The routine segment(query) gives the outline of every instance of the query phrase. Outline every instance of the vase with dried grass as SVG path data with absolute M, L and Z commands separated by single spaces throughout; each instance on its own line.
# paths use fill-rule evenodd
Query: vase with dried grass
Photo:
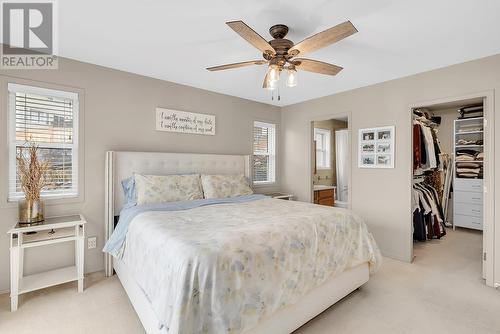
M 18 202 L 19 224 L 28 224 L 39 223 L 44 220 L 44 203 L 41 198 L 41 192 L 43 188 L 47 186 L 49 181 L 50 162 L 40 160 L 39 153 L 39 147 L 34 141 L 30 140 L 22 147 L 20 147 L 16 158 L 17 162 L 17 173 L 21 189 L 26 197 Z

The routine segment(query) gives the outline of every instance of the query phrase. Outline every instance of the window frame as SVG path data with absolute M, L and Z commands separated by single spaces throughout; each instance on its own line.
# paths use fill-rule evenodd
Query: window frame
M 315 160 L 317 170 L 328 170 L 332 169 L 331 159 L 332 151 L 332 131 L 328 129 L 318 128 L 314 127 L 314 139 L 316 142 L 316 162 Z M 327 165 L 320 165 L 318 162 L 318 151 L 323 155 L 323 158 Z M 318 149 L 318 144 L 316 138 L 318 134 L 324 139 L 321 144 L 322 149 Z
M 41 95 L 62 98 L 68 98 L 73 100 L 73 143 L 69 145 L 56 143 L 52 144 L 37 143 L 42 148 L 60 148 L 67 147 L 72 149 L 72 178 L 73 188 L 66 192 L 42 192 L 41 196 L 43 200 L 65 200 L 83 199 L 81 190 L 83 169 L 80 143 L 82 142 L 80 130 L 80 114 L 81 104 L 80 93 L 76 91 L 72 91 L 56 88 L 46 88 L 33 85 L 29 83 L 20 83 L 9 81 L 7 84 L 7 116 L 8 120 L 7 125 L 7 137 L 8 159 L 6 199 L 8 203 L 14 203 L 24 198 L 24 194 L 20 193 L 11 193 L 11 176 L 16 173 L 16 147 L 25 142 L 16 139 L 16 117 L 15 115 L 16 111 L 14 102 L 15 94 L 10 93 L 21 93 Z
M 272 185 L 276 184 L 276 158 L 277 136 L 277 124 L 267 121 L 262 121 L 254 120 L 252 128 L 252 179 L 254 175 L 254 156 L 269 156 L 270 171 L 268 172 L 271 177 L 270 180 L 262 181 L 258 181 L 252 180 L 253 185 L 256 187 Z M 272 129 L 272 137 L 270 141 L 268 152 L 258 151 L 254 150 L 254 127 L 263 127 L 267 128 Z

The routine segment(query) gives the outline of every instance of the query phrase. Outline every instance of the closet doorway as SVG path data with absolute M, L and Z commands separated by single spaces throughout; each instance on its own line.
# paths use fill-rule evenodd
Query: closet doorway
M 346 208 L 350 208 L 350 178 L 351 156 L 349 121 L 349 115 L 335 115 L 335 116 L 319 118 L 311 121 L 311 170 L 310 174 L 311 180 L 311 201 L 316 204 L 341 207 Z
M 437 253 L 471 270 L 463 274 L 485 279 L 487 285 L 493 286 L 494 266 L 493 262 L 494 240 L 493 195 L 494 189 L 493 178 L 494 162 L 493 119 L 494 113 L 491 92 L 419 104 L 411 107 L 411 115 L 412 185 L 411 234 L 413 243 L 412 258 L 422 264 L 432 259 L 432 255 Z

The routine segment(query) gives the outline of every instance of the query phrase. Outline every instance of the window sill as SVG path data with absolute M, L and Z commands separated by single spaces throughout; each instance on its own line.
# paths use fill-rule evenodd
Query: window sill
M 46 206 L 52 206 L 70 204 L 81 203 L 85 202 L 82 194 L 78 195 L 69 196 L 50 196 L 41 198 L 45 205 Z M 18 206 L 18 201 L 24 198 L 19 198 L 15 199 L 11 199 L 4 202 L 3 205 L 0 205 L 0 208 L 14 208 Z
M 254 181 L 253 186 L 255 188 L 270 186 L 276 185 L 276 182 L 274 181 L 272 182 L 261 182 L 255 183 Z

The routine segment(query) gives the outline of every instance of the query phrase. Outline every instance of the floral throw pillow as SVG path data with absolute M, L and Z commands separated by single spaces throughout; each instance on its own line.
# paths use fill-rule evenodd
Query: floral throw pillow
M 201 181 L 205 198 L 223 198 L 240 196 L 254 194 L 248 183 L 247 178 L 242 174 L 237 175 L 201 175 Z
M 181 175 L 167 175 L 163 176 L 157 175 L 143 175 L 135 173 L 134 176 L 136 188 L 137 200 L 137 204 L 148 204 L 181 201 L 202 199 L 203 195 L 200 183 L 200 178 L 199 174 Z

